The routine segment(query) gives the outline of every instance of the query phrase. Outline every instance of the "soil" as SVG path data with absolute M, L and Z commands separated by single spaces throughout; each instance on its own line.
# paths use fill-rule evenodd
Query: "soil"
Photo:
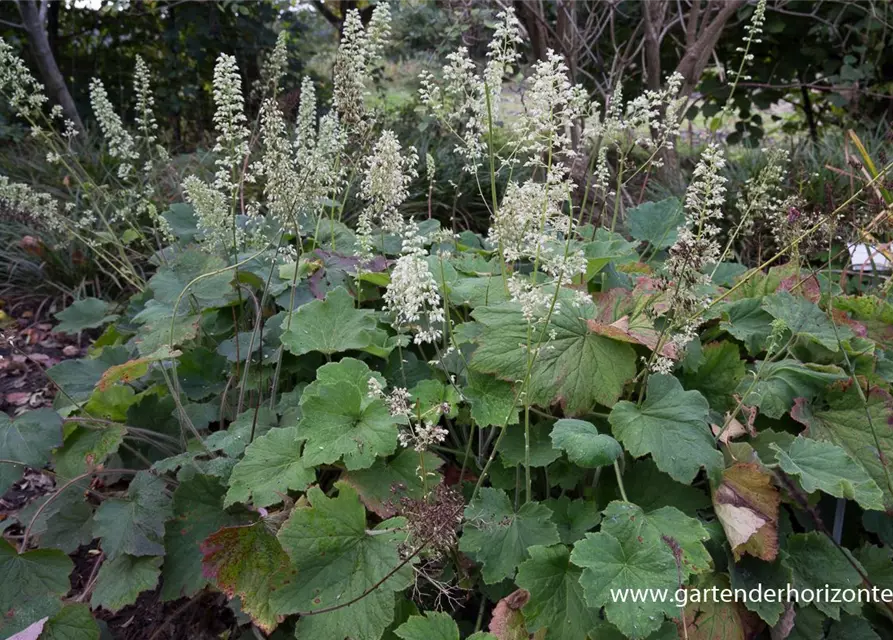
M 111 638 L 118 640 L 218 640 L 227 630 L 234 631 L 237 624 L 234 613 L 225 606 L 225 595 L 217 593 L 203 593 L 191 599 L 185 598 L 169 602 L 161 602 L 158 590 L 154 592 L 145 592 L 139 596 L 136 603 L 122 609 L 114 615 L 102 610 L 94 613 L 101 624 L 105 622 Z
M 64 359 L 84 357 L 89 341 L 88 337 L 53 333 L 53 320 L 45 305 L 23 302 L 6 308 L 0 317 L 0 328 L 3 338 L 0 348 L 0 409 L 12 416 L 34 409 L 51 405 L 56 390 L 44 372 Z

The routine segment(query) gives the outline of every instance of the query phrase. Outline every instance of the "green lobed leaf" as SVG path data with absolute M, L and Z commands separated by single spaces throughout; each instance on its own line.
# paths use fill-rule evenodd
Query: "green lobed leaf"
M 62 551 L 38 549 L 20 553 L 4 539 L 0 539 L 0 610 L 3 614 L 0 618 L 0 634 L 9 637 L 27 628 L 31 625 L 54 615 L 61 609 L 60 597 L 65 595 L 71 588 L 69 576 L 74 568 L 72 561 Z
M 596 317 L 595 305 L 586 305 L 579 310 L 569 303 L 562 305 L 552 316 L 544 335 L 550 336 L 548 347 L 539 352 L 533 366 L 527 392 L 531 403 L 546 406 L 560 403 L 567 415 L 579 415 L 590 411 L 595 403 L 611 406 L 619 398 L 625 383 L 635 375 L 636 353 L 630 345 L 592 332 L 586 322 Z M 479 308 L 474 311 L 475 319 L 485 326 L 478 348 L 473 355 L 471 365 L 475 371 L 494 374 L 509 382 L 525 379 L 528 365 L 527 340 L 527 324 L 518 305 L 511 303 L 493 307 Z
M 744 557 L 729 566 L 731 585 L 732 589 L 744 589 L 748 592 L 753 589 L 760 589 L 764 591 L 771 589 L 786 589 L 791 580 L 790 571 L 780 562 L 766 562 L 750 557 Z M 770 626 L 775 626 L 778 622 L 785 610 L 785 603 L 771 598 L 748 598 L 743 604 L 749 610 L 755 613 Z
M 661 626 L 664 615 L 675 617 L 679 612 L 674 602 L 648 599 L 637 602 L 625 601 L 612 597 L 612 590 L 645 589 L 666 589 L 673 593 L 679 586 L 679 575 L 676 561 L 668 546 L 653 531 L 647 530 L 645 536 L 619 539 L 607 532 L 588 533 L 585 539 L 576 543 L 571 554 L 571 562 L 583 569 L 580 580 L 588 606 L 596 610 L 604 607 L 607 619 L 629 638 L 645 638 Z
M 171 309 L 183 292 L 187 291 L 188 295 L 201 309 L 226 306 L 234 296 L 232 282 L 234 274 L 232 270 L 223 270 L 226 266 L 226 261 L 219 256 L 208 253 L 196 248 L 190 248 L 178 253 L 175 259 L 158 269 L 147 284 L 154 294 L 154 300 L 164 305 L 170 305 Z M 181 307 L 190 304 L 185 294 L 180 303 Z
M 700 391 L 708 401 L 712 409 L 722 412 L 732 409 L 735 404 L 733 394 L 745 374 L 745 363 L 740 357 L 738 345 L 725 341 L 716 343 L 711 343 L 703 347 L 702 352 L 704 358 L 695 372 L 685 373 L 682 377 L 683 386 L 687 389 Z
M 29 599 L 41 596 L 64 596 L 71 588 L 69 577 L 74 567 L 72 561 L 62 551 L 38 549 L 20 553 L 4 539 L 0 539 L 0 609 L 5 613 L 21 605 Z
M 430 379 L 421 381 L 409 390 L 411 405 L 415 414 L 424 416 L 428 420 L 436 423 L 443 414 L 453 419 L 457 414 L 456 407 L 461 399 L 457 390 L 452 384 L 447 384 L 437 380 Z M 449 412 L 443 413 L 444 405 L 450 405 Z
M 307 491 L 309 505 L 296 507 L 278 533 L 278 538 L 297 571 L 298 579 L 272 594 L 271 603 L 275 611 L 281 614 L 315 611 L 357 601 L 329 612 L 299 618 L 295 635 L 322 640 L 343 640 L 346 636 L 356 640 L 377 640 L 392 621 L 394 616 L 395 592 L 401 591 L 411 583 L 413 574 L 409 563 L 401 567 L 400 545 L 405 541 L 405 533 L 394 530 L 403 520 L 384 521 L 372 531 L 368 530 L 365 510 L 355 491 L 345 483 L 338 483 L 338 497 L 329 498 L 316 486 Z M 379 586 L 360 599 L 374 584 Z
M 657 249 L 665 249 L 673 245 L 677 240 L 679 228 L 685 225 L 685 219 L 682 204 L 679 198 L 672 197 L 655 202 L 645 202 L 627 212 L 630 235 L 637 240 L 647 242 Z
M 412 617 L 420 615 L 419 610 L 415 603 L 404 596 L 397 595 L 394 617 L 393 620 L 382 636 L 382 640 L 400 640 L 399 636 L 396 635 L 395 630 Z
M 15 513 L 14 519 L 24 526 L 31 524 L 31 534 L 42 537 L 47 533 L 49 521 L 59 514 L 76 508 L 78 504 L 84 501 L 85 493 L 89 486 L 89 480 L 85 479 L 71 484 L 66 488 L 58 492 L 46 494 L 35 499 Z M 41 545 L 46 546 L 41 539 Z
M 530 467 L 544 467 L 561 457 L 561 451 L 555 447 L 549 437 L 549 425 L 545 423 L 538 423 L 529 428 Z M 499 446 L 500 462 L 507 468 L 524 465 L 526 461 L 525 442 L 525 436 L 524 429 L 520 426 L 515 427 L 506 427 L 508 431 Z
M 557 487 L 565 491 L 569 491 L 577 488 L 578 484 L 586 479 L 587 470 L 572 463 L 563 456 L 548 466 L 546 472 L 548 475 L 550 487 Z
M 799 606 L 795 608 L 794 626 L 788 638 L 791 640 L 814 640 L 817 638 L 823 638 L 825 633 L 825 624 L 829 619 L 814 606 Z
M 857 589 L 862 583 L 861 576 L 845 554 L 850 553 L 839 549 L 829 537 L 813 530 L 813 532 L 789 535 L 786 548 L 781 551 L 783 564 L 791 571 L 792 583 L 796 589 L 822 589 L 827 585 L 832 589 Z M 839 620 L 841 610 L 857 614 L 861 608 L 861 603 L 825 602 L 818 599 L 813 604 L 818 609 L 835 620 Z
M 220 342 L 216 350 L 216 354 L 226 358 L 227 362 L 244 362 L 249 359 L 249 355 L 253 357 L 263 347 L 263 342 L 260 335 L 255 335 L 254 330 L 250 331 L 242 331 L 234 336 Z
M 893 547 L 893 520 L 885 512 L 873 511 L 867 511 L 862 514 L 862 525 L 869 531 L 877 535 L 882 542 L 889 547 Z
M 79 425 L 69 432 L 65 438 L 64 445 L 54 453 L 54 467 L 59 477 L 63 479 L 70 479 L 96 468 L 104 463 L 108 457 L 116 452 L 123 441 L 126 430 L 125 426 L 114 424 L 104 424 L 98 428 L 89 428 Z
M 198 227 L 198 221 L 193 206 L 187 203 L 173 203 L 160 215 L 166 220 L 171 231 L 182 243 L 190 243 L 199 232 Z
M 893 432 L 890 428 L 891 408 L 893 402 L 887 392 L 879 388 L 871 388 L 866 395 L 867 403 L 863 403 L 858 389 L 852 384 L 832 387 L 825 396 L 822 404 L 815 405 L 800 399 L 792 411 L 792 417 L 807 427 L 809 437 L 834 444 L 842 448 L 849 458 L 857 462 L 881 489 L 886 512 L 893 511 L 893 471 L 890 466 L 893 455 Z
M 101 379 L 99 384 L 88 400 L 84 408 L 85 414 L 102 419 L 123 422 L 126 418 L 129 409 L 139 401 L 140 397 L 132 387 L 125 385 L 105 386 Z M 104 375 L 113 371 L 116 367 L 111 367 Z
M 834 296 L 833 301 L 834 308 L 848 312 L 857 321 L 866 328 L 868 337 L 889 349 L 892 344 L 890 327 L 893 322 L 893 304 L 874 295 L 867 295 L 863 294 L 856 296 Z
M 874 630 L 868 620 L 861 616 L 844 614 L 839 621 L 833 622 L 830 627 L 826 636 L 827 640 L 882 640 L 881 636 Z
M 55 314 L 56 319 L 60 321 L 55 327 L 55 331 L 70 334 L 76 334 L 86 329 L 97 328 L 115 320 L 120 316 L 110 313 L 113 306 L 107 302 L 96 298 L 88 297 L 74 302 L 64 310 Z
M 578 640 L 585 637 L 589 631 L 598 625 L 600 618 L 598 609 L 587 607 L 580 579 L 583 571 L 570 563 L 570 550 L 564 545 L 534 546 L 529 549 L 530 558 L 520 565 L 516 580 L 518 586 L 530 592 L 530 599 L 523 609 L 528 631 L 533 632 L 546 628 L 546 638 L 560 640 Z
M 244 456 L 235 466 L 229 479 L 229 487 L 223 505 L 227 507 L 237 502 L 246 503 L 250 500 L 255 507 L 267 507 L 280 502 L 289 490 L 302 491 L 317 479 L 313 469 L 306 467 L 300 456 L 302 442 L 298 437 L 298 429 L 294 427 L 274 428 L 248 445 Z
M 595 501 L 582 499 L 572 499 L 565 494 L 556 499 L 550 498 L 543 502 L 552 512 L 552 519 L 558 528 L 561 542 L 565 544 L 571 544 L 584 537 L 587 532 L 595 528 L 601 520 L 601 513 Z
M 0 463 L 0 496 L 22 476 L 25 465 L 40 468 L 47 464 L 53 449 L 62 445 L 62 419 L 57 413 L 49 409 L 40 409 L 24 413 L 12 420 L 5 412 L 0 412 L 0 458 L 15 461 L 22 464 Z
M 115 613 L 125 606 L 135 603 L 141 592 L 154 589 L 158 581 L 162 558 L 154 556 L 144 556 L 140 557 L 124 554 L 103 563 L 97 575 L 95 586 L 90 602 L 94 609 L 101 607 Z
M 509 299 L 504 277 L 500 275 L 491 274 L 484 277 L 459 277 L 450 283 L 448 278 L 447 286 L 450 300 L 452 305 L 463 305 L 473 308 L 484 307 L 505 302 Z M 439 272 L 434 276 L 439 278 Z
M 220 416 L 220 407 L 215 402 L 207 402 L 203 403 L 189 403 L 182 406 L 185 416 L 196 430 L 203 431 L 207 429 L 210 425 L 218 420 Z M 254 410 L 248 410 L 236 418 L 237 422 L 241 417 L 244 422 L 250 422 L 250 416 L 254 416 Z M 176 418 L 178 422 L 184 419 L 180 414 L 179 408 L 172 411 L 172 416 Z M 212 441 L 215 434 L 211 434 L 207 439 Z M 262 407 L 259 416 L 265 415 Z M 239 452 L 243 451 L 245 446 L 243 443 Z M 206 439 L 206 446 L 210 447 Z
M 855 499 L 864 509 L 883 509 L 883 494 L 875 481 L 840 447 L 832 443 L 819 441 L 799 436 L 785 450 L 774 444 L 770 445 L 781 468 L 787 473 L 798 477 L 803 488 L 808 494 L 820 490 L 839 498 Z
M 481 489 L 476 500 L 467 506 L 464 513 L 465 524 L 458 548 L 482 564 L 482 576 L 488 585 L 513 577 L 519 564 L 529 557 L 528 549 L 535 545 L 549 545 L 557 543 L 560 539 L 557 527 L 551 520 L 551 509 L 540 503 L 532 502 L 524 503 L 516 513 L 505 491 L 486 487 Z
M 50 368 L 46 371 L 46 375 L 59 387 L 65 390 L 65 394 L 58 394 L 54 400 L 54 407 L 60 411 L 68 411 L 85 401 L 91 396 L 96 385 L 100 380 L 102 376 L 110 367 L 127 362 L 132 357 L 129 349 L 119 346 L 109 346 L 103 348 L 99 356 L 95 358 L 74 359 L 64 360 Z
M 705 265 L 702 269 L 702 273 L 712 274 L 711 281 L 715 284 L 724 287 L 730 287 L 734 285 L 737 278 L 745 273 L 749 270 L 745 265 L 735 262 L 722 262 L 718 264 L 713 263 Z
M 333 463 L 342 458 L 348 471 L 371 467 L 376 457 L 390 455 L 397 449 L 397 425 L 406 420 L 399 416 L 392 416 L 381 399 L 369 397 L 368 393 L 361 393 L 352 383 L 338 382 L 315 387 L 309 396 L 310 386 L 305 392 L 302 402 L 303 415 L 299 424 L 299 435 L 306 439 L 303 456 L 304 463 L 308 466 Z
M 876 546 L 866 543 L 854 554 L 857 560 L 863 567 L 871 584 L 881 589 L 893 589 L 893 550 L 889 547 Z
M 359 350 L 386 360 L 395 349 L 404 348 L 410 343 L 409 336 L 404 334 L 392 335 L 385 329 L 378 327 L 369 333 L 370 337 L 370 343 Z
M 603 512 L 601 531 L 610 534 L 619 540 L 642 539 L 660 539 L 672 554 L 677 549 L 679 570 L 687 574 L 705 573 L 712 567 L 711 557 L 703 543 L 711 537 L 699 520 L 687 516 L 674 507 L 668 506 L 646 513 L 638 506 L 628 502 L 612 501 Z
M 591 280 L 595 275 L 611 262 L 618 263 L 637 260 L 638 256 L 635 250 L 639 243 L 627 241 L 621 234 L 615 233 L 603 227 L 598 227 L 593 235 L 585 231 L 582 236 L 594 238 L 591 242 L 586 243 L 583 248 L 584 254 L 587 261 L 587 267 L 583 278 L 587 281 Z
M 25 640 L 34 639 L 36 634 L 40 634 L 50 618 L 62 610 L 62 603 L 57 596 L 36 596 L 23 599 L 12 608 L 4 611 L 4 615 L 0 619 L 0 635 L 11 640 L 18 640 L 16 634 L 22 634 Z
M 354 299 L 344 287 L 338 287 L 329 292 L 324 300 L 315 300 L 298 308 L 293 314 L 289 328 L 285 330 L 287 319 L 283 321 L 282 344 L 293 354 L 300 355 L 314 351 L 330 354 L 350 350 L 362 349 L 370 345 L 372 341 L 371 332 L 375 330 L 377 322 L 373 311 L 356 308 Z
M 629 501 L 640 506 L 644 510 L 651 511 L 664 506 L 673 506 L 693 518 L 698 510 L 710 508 L 710 499 L 704 491 L 675 481 L 668 475 L 659 470 L 652 459 L 646 458 L 634 462 L 624 475 L 624 482 Z M 660 491 L 655 491 L 655 487 L 659 487 Z
M 422 615 L 410 616 L 403 624 L 396 628 L 394 632 L 396 636 L 403 640 L 459 640 L 460 636 L 458 627 L 449 614 L 443 612 L 427 611 Z M 495 636 L 481 633 L 474 636 L 479 640 L 486 640 Z
M 597 428 L 591 422 L 575 419 L 562 419 L 557 421 L 553 427 L 551 434 L 553 445 L 557 448 L 565 450 L 571 462 L 586 468 L 595 468 L 609 465 L 622 456 L 622 449 L 619 443 L 611 437 L 603 434 L 599 434 Z
M 91 613 L 89 605 L 76 603 L 66 605 L 57 613 L 48 619 L 40 636 L 40 640 L 100 640 L 100 628 Z
M 82 500 L 65 506 L 48 518 L 46 524 L 46 531 L 42 533 L 40 541 L 42 547 L 57 548 L 69 554 L 74 553 L 80 545 L 89 544 L 93 538 L 92 528 L 93 506 Z
M 702 466 L 709 470 L 722 466 L 723 461 L 722 455 L 716 448 L 714 439 L 707 424 L 708 406 L 706 399 L 697 391 L 685 391 L 677 379 L 671 376 L 655 374 L 648 377 L 646 400 L 640 406 L 628 401 L 621 401 L 614 406 L 608 418 L 615 436 L 635 458 L 651 454 L 658 468 L 680 482 L 690 484 Z
M 741 395 L 747 394 L 744 405 L 759 407 L 760 412 L 771 418 L 779 418 L 790 410 L 797 398 L 812 398 L 831 383 L 849 378 L 839 367 L 832 365 L 803 364 L 793 359 L 785 359 L 773 362 L 756 361 L 753 366 L 753 372 L 760 372 L 758 380 L 754 383 L 752 376 L 745 377 L 738 386 L 737 393 Z
M 181 390 L 190 400 L 197 401 L 206 400 L 208 397 L 222 392 L 225 386 L 224 372 L 227 365 L 226 359 L 210 349 L 202 347 L 196 347 L 179 356 L 177 364 L 177 373 Z
M 237 457 L 245 452 L 253 433 L 255 440 L 277 425 L 278 421 L 275 413 L 267 407 L 260 407 L 256 410 L 249 409 L 239 414 L 233 422 L 229 424 L 226 430 L 217 431 L 209 435 L 205 440 L 205 446 L 212 451 L 221 451 L 231 457 Z
M 174 348 L 188 343 L 197 337 L 202 319 L 201 314 L 188 312 L 188 305 L 181 305 L 174 316 L 173 302 L 164 305 L 156 300 L 150 300 L 143 311 L 134 317 L 134 322 L 140 324 L 134 342 L 140 354 L 146 356 L 155 353 L 160 349 L 167 348 Z
M 112 560 L 125 553 L 137 556 L 164 555 L 163 537 L 164 531 L 164 521 L 170 516 L 170 500 L 164 492 L 164 481 L 148 472 L 142 471 L 137 474 L 129 486 L 126 498 L 111 498 L 104 501 L 98 508 L 94 517 L 94 536 L 102 538 L 102 547 L 108 559 Z
M 499 379 L 494 376 L 482 374 L 469 369 L 467 376 L 468 384 L 463 390 L 463 394 L 471 406 L 471 416 L 480 427 L 501 426 L 518 423 L 519 410 L 515 406 L 515 395 L 511 383 Z
M 796 336 L 805 336 L 817 342 L 834 353 L 839 350 L 838 335 L 841 341 L 850 337 L 853 333 L 845 326 L 835 327 L 827 316 L 817 305 L 803 297 L 795 296 L 786 291 L 780 291 L 764 298 L 762 304 L 763 309 L 775 319 L 783 321 L 790 331 Z
M 737 301 L 723 303 L 720 308 L 722 320 L 720 324 L 720 328 L 744 343 L 747 350 L 751 355 L 755 355 L 763 351 L 772 330 L 771 325 L 773 317 L 762 308 L 762 297 L 748 297 Z
M 366 363 L 354 358 L 346 357 L 335 363 L 327 363 L 316 370 L 316 380 L 307 386 L 300 398 L 301 405 L 316 394 L 319 388 L 325 385 L 332 385 L 342 382 L 350 384 L 362 395 L 369 395 L 369 379 L 373 378 L 383 387 L 388 386 L 385 377 L 380 373 L 372 371 Z

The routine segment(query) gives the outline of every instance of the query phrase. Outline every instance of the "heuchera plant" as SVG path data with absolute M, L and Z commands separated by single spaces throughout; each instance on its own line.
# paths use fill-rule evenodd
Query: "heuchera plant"
M 59 389 L 54 407 L 0 419 L 0 491 L 10 488 L 25 467 L 48 468 L 56 489 L 2 524 L 22 531 L 0 542 L 0 632 L 46 638 L 99 638 L 90 609 L 120 610 L 151 589 L 167 601 L 220 590 L 245 626 L 317 640 L 630 637 L 873 637 L 890 632 L 891 602 L 737 602 L 619 598 L 615 589 L 665 589 L 672 595 L 714 588 L 891 588 L 893 490 L 889 336 L 893 307 L 882 295 L 850 295 L 838 273 L 804 267 L 799 249 L 832 232 L 836 211 L 780 235 L 774 255 L 752 270 L 730 261 L 736 237 L 757 219 L 781 217 L 785 154 L 769 153 L 767 167 L 740 198 L 732 225 L 724 221 L 726 159 L 719 144 L 705 147 L 685 195 L 621 211 L 621 193 L 631 179 L 654 168 L 679 131 L 681 77 L 626 103 L 618 90 L 603 110 L 590 102 L 556 53 L 532 66 L 521 114 L 505 116 L 503 84 L 517 65 L 518 20 L 502 13 L 483 70 L 462 50 L 450 55 L 441 74 L 423 76 L 421 102 L 450 136 L 493 214 L 485 236 L 406 217 L 401 209 L 419 172 L 438 181 L 437 168 L 380 126 L 365 99 L 367 77 L 387 42 L 388 6 L 380 4 L 367 28 L 349 13 L 335 69 L 334 106 L 320 118 L 310 80 L 305 80 L 296 124 L 286 122 L 275 100 L 286 40 L 270 58 L 270 93 L 254 126 L 246 117 L 236 60 L 221 54 L 213 82 L 217 107 L 214 175 L 183 180 L 183 201 L 165 208 L 155 201 L 147 176 L 167 155 L 157 149 L 149 79 L 138 62 L 139 136 L 128 134 L 98 80 L 91 93 L 121 188 L 64 209 L 29 188 L 0 178 L 0 196 L 85 239 L 124 280 L 142 287 L 122 309 L 88 298 L 59 313 L 61 331 L 107 326 L 86 359 L 65 361 L 47 372 Z M 45 122 L 37 84 L 0 41 L 0 88 L 62 163 L 76 164 L 73 153 Z M 70 593 L 71 554 L 83 544 L 98 549 L 96 568 L 82 592 Z M 116 252 L 111 241 L 122 228 L 133 229 L 132 243 L 157 243 L 147 280 L 128 249 Z M 589 163 L 585 185 L 572 177 Z

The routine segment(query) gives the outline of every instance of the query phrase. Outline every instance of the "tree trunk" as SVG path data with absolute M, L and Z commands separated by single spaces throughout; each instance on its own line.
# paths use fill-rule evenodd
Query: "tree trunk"
M 735 14 L 740 7 L 745 4 L 746 0 L 727 0 L 721 4 L 708 0 L 706 6 L 702 6 L 702 0 L 693 0 L 688 15 L 681 21 L 685 24 L 686 36 L 686 50 L 675 71 L 681 74 L 684 79 L 679 97 L 689 97 L 697 86 L 718 41 L 727 23 Z M 683 189 L 678 154 L 675 143 L 672 149 L 667 149 L 663 154 L 663 165 L 660 170 L 661 179 L 676 190 Z M 714 13 L 714 7 L 719 7 Z M 646 26 L 646 40 L 648 35 Z M 649 77 L 649 84 L 653 80 Z
M 35 0 L 18 0 L 18 7 L 27 33 L 30 46 L 42 80 L 51 99 L 61 106 L 65 118 L 72 121 L 79 130 L 83 130 L 83 124 L 73 100 L 53 54 L 45 26 L 45 22 L 48 5 L 47 0 L 42 1 L 39 8 Z
M 546 23 L 538 0 L 515 0 L 514 5 L 517 16 L 527 32 L 530 42 L 532 54 L 535 61 L 545 60 L 548 47 L 548 37 Z
M 645 68 L 646 80 L 648 88 L 655 91 L 660 90 L 661 86 L 661 53 L 662 35 L 668 7 L 668 0 L 653 0 L 649 2 L 644 2 L 642 6 L 644 12 L 645 52 Z
M 802 107 L 807 121 L 811 142 L 815 145 L 818 141 L 818 134 L 817 125 L 808 88 L 801 73 L 800 80 L 800 87 L 802 99 Z
M 556 34 L 558 41 L 558 50 L 564 57 L 568 70 L 570 81 L 575 85 L 578 80 L 578 51 L 576 13 L 577 6 L 574 0 L 558 0 Z M 581 143 L 582 127 L 582 121 L 572 123 L 571 130 L 571 146 L 574 151 L 579 151 Z
M 746 0 L 727 0 L 711 19 L 709 15 L 704 15 L 702 23 L 697 26 L 697 18 L 700 11 L 700 0 L 695 0 L 690 11 L 687 32 L 687 49 L 685 54 L 678 64 L 676 70 L 685 78 L 682 89 L 682 96 L 689 96 L 693 92 L 699 81 L 728 20 L 732 18 L 739 8 L 745 4 Z M 712 3 L 708 2 L 707 7 L 702 13 L 708 14 Z
M 58 47 L 59 43 L 59 26 L 60 12 L 63 2 L 51 2 L 49 5 L 46 27 L 50 46 L 54 58 L 58 59 L 59 55 Z

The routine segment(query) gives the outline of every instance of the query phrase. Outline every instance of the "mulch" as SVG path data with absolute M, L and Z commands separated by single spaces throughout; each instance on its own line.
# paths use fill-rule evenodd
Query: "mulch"
M 45 307 L 35 304 L 21 303 L 10 307 L 10 312 L 0 307 L 0 329 L 4 338 L 0 344 L 0 409 L 12 416 L 31 410 L 52 405 L 55 389 L 44 371 L 66 359 L 83 357 L 86 353 L 90 338 L 81 336 L 53 333 L 53 319 Z

